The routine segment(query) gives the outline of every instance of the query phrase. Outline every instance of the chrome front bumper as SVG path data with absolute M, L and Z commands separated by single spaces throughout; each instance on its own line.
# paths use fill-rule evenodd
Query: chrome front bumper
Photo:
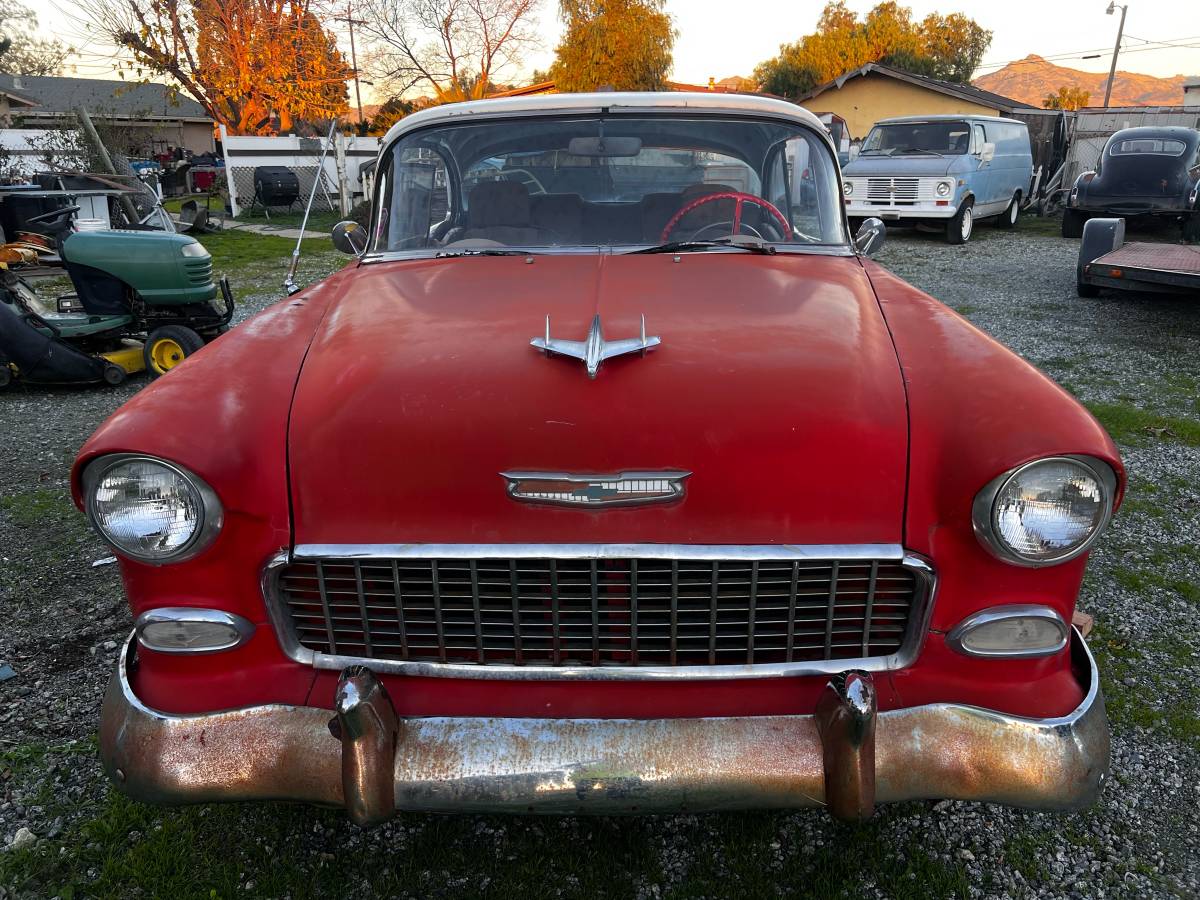
M 334 710 L 273 704 L 199 715 L 167 715 L 144 706 L 133 693 L 127 674 L 133 651 L 132 637 L 123 649 L 104 701 L 99 747 L 105 770 L 123 792 L 146 802 L 175 803 L 279 799 L 343 806 L 359 824 L 379 823 L 399 811 L 546 813 L 628 813 L 826 806 L 841 819 L 868 817 L 876 803 L 939 798 L 978 800 L 1049 810 L 1070 810 L 1093 803 L 1108 772 L 1109 735 L 1095 662 L 1077 632 L 1072 643 L 1078 670 L 1087 673 L 1085 701 L 1068 716 L 1038 721 L 965 705 L 937 704 L 877 713 L 871 675 L 849 672 L 833 677 L 813 716 L 641 720 L 474 718 L 398 718 L 381 683 L 364 667 L 343 671 Z

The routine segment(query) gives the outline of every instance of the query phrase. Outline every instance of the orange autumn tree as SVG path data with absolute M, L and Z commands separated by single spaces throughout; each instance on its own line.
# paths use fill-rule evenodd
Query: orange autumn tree
M 781 45 L 779 55 L 758 65 L 754 77 L 766 92 L 789 97 L 797 97 L 867 63 L 881 62 L 922 75 L 960 83 L 967 83 L 991 41 L 992 33 L 961 13 L 931 13 L 919 21 L 913 19 L 912 10 L 893 0 L 885 0 L 874 7 L 861 19 L 840 0 L 825 5 L 815 31 L 795 42 Z
M 130 66 L 139 76 L 166 76 L 203 106 L 210 116 L 236 134 L 263 134 L 279 129 L 289 131 L 297 120 L 329 120 L 348 110 L 346 80 L 352 75 L 331 34 L 321 25 L 326 10 L 311 0 L 127 0 L 121 4 L 103 0 L 79 0 L 78 5 L 86 18 L 108 38 L 132 54 Z

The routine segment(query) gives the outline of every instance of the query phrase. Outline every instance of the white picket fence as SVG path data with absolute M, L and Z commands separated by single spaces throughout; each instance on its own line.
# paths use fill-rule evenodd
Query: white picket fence
M 363 166 L 376 160 L 381 142 L 379 137 L 362 137 L 337 134 L 319 172 L 318 165 L 326 138 L 303 138 L 290 135 L 264 137 L 228 135 L 222 125 L 221 134 L 231 211 L 235 218 L 252 204 L 254 193 L 254 169 L 259 166 L 285 166 L 298 174 L 301 202 L 306 202 L 315 182 L 318 186 L 313 208 L 339 209 L 344 216 L 366 196 L 369 186 L 364 184 L 359 172 Z

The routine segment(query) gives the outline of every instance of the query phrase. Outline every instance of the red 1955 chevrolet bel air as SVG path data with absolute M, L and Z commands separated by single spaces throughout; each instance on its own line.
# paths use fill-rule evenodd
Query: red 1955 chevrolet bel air
M 107 773 L 130 796 L 165 803 L 279 798 L 342 806 L 363 825 L 404 810 L 602 813 L 824 805 L 839 818 L 866 818 L 878 802 L 957 797 L 1046 809 L 1073 809 L 1095 799 L 1108 768 L 1108 731 L 1094 661 L 1070 622 L 1087 555 L 1120 500 L 1125 478 L 1114 443 L 1076 400 L 954 313 L 865 258 L 884 236 L 876 221 L 849 235 L 834 148 L 817 118 L 793 104 L 747 96 L 601 93 L 462 103 L 412 114 L 393 128 L 382 145 L 369 226 L 339 225 L 334 240 L 358 258 L 340 273 L 279 303 L 198 353 L 119 410 L 82 448 L 73 475 L 76 501 L 118 554 L 135 624 L 104 701 L 100 746 Z

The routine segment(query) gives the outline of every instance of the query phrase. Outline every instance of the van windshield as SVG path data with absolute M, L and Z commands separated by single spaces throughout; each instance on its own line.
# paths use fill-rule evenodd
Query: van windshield
M 377 188 L 373 241 L 375 251 L 431 251 L 448 256 L 523 247 L 543 249 L 613 246 L 642 247 L 725 241 L 784 251 L 817 245 L 845 246 L 846 237 L 836 163 L 826 141 L 814 131 L 796 123 L 710 115 L 701 117 L 591 114 L 571 117 L 513 117 L 487 122 L 453 122 L 406 133 L 385 151 Z
M 899 156 L 908 154 L 960 155 L 968 153 L 970 144 L 970 127 L 965 121 L 938 121 L 934 122 L 908 122 L 877 125 L 871 131 L 862 146 L 861 155 L 878 155 Z

